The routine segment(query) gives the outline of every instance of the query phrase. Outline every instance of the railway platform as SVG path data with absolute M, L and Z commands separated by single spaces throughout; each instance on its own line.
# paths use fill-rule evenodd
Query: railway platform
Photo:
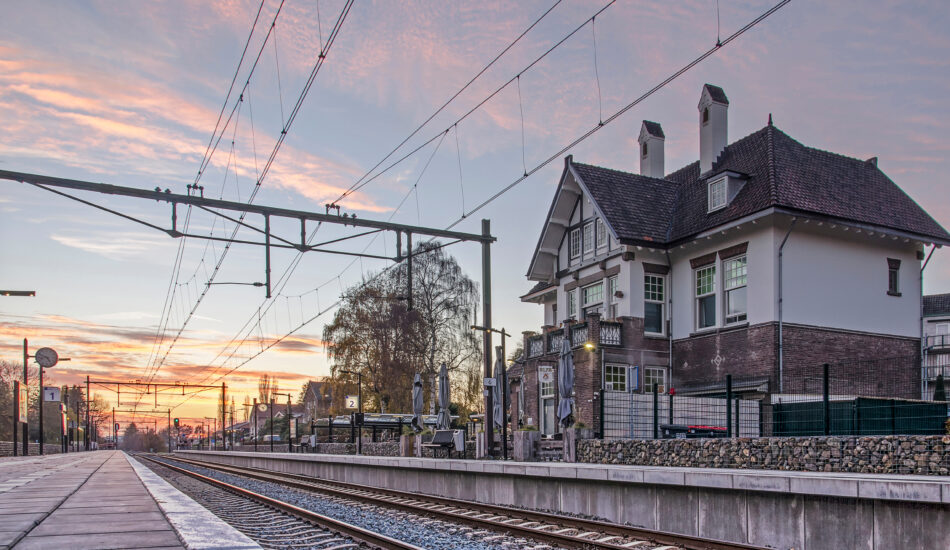
M 228 525 L 121 451 L 94 451 L 81 453 L 0 459 L 0 549 L 14 548 L 20 550 L 43 548 L 100 549 L 149 548 L 156 549 L 196 548 L 209 549 L 216 548 L 247 549 L 260 548 L 257 544 Z

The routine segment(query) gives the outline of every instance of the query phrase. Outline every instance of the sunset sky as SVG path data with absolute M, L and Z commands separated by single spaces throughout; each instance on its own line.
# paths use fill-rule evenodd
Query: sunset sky
M 281 390 L 296 393 L 305 380 L 329 373 L 320 334 L 341 291 L 388 263 L 327 255 L 274 252 L 275 298 L 267 301 L 260 287 L 212 286 L 174 345 L 170 345 L 224 251 L 221 243 L 185 240 L 179 270 L 174 270 L 180 240 L 26 184 L 0 180 L 0 289 L 37 290 L 36 298 L 0 298 L 0 360 L 21 361 L 23 337 L 73 359 L 49 372 L 50 384 L 71 384 L 85 379 L 226 382 L 241 402 L 263 372 L 278 376 Z M 610 1 L 563 1 L 499 61 L 402 148 L 384 167 L 434 136 L 435 140 L 339 203 L 357 216 L 443 228 L 465 216 L 455 229 L 478 233 L 481 218 L 489 218 L 498 241 L 492 250 L 494 324 L 515 334 L 540 327 L 541 310 L 518 299 L 530 286 L 524 275 L 563 164 L 556 160 L 478 212 L 472 209 L 716 43 L 716 0 L 665 2 L 618 1 L 533 68 L 522 69 Z M 950 227 L 950 141 L 950 4 L 941 3 L 794 1 L 572 150 L 577 161 L 637 172 L 636 140 L 642 118 L 657 121 L 665 128 L 668 172 L 698 158 L 697 102 L 703 82 L 721 85 L 729 97 L 730 142 L 765 126 L 770 112 L 777 127 L 807 145 L 860 158 L 879 157 L 879 167 L 945 227 Z M 260 2 L 175 0 L 150 2 L 20 2 L 5 6 L 0 29 L 0 169 L 182 192 L 194 181 Z M 254 203 L 324 212 L 324 204 L 337 199 L 555 2 L 376 2 L 357 0 L 343 25 Z M 245 202 L 345 3 L 341 0 L 287 0 L 234 118 L 200 179 L 206 196 Z M 216 282 L 263 281 L 263 251 L 257 247 L 234 245 L 222 262 Z M 167 227 L 171 210 L 161 203 L 84 194 L 86 199 Z M 775 2 L 721 0 L 719 34 L 724 38 L 771 7 Z M 938 249 L 924 276 L 925 293 L 950 292 L 950 253 Z M 237 83 L 241 88 L 280 2 L 266 0 Z M 214 396 L 189 399 L 162 397 L 182 418 L 211 416 Z M 396 243 L 391 236 L 357 239 L 339 248 L 393 256 Z M 193 210 L 190 231 L 225 237 L 234 226 Z M 479 247 L 460 243 L 449 248 L 474 280 L 480 277 Z M 453 122 L 518 73 L 520 78 L 458 124 Z M 326 225 L 317 229 L 316 242 L 353 233 Z M 276 223 L 275 230 L 296 239 L 298 226 Z M 168 297 L 166 339 L 156 341 Z M 303 323 L 299 331 L 261 354 L 263 348 Z

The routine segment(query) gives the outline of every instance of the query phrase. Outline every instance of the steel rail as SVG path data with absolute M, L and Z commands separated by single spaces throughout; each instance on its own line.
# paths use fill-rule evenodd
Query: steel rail
M 383 506 L 395 507 L 414 512 L 445 517 L 453 521 L 496 530 L 516 532 L 522 537 L 581 548 L 628 549 L 624 545 L 543 531 L 534 528 L 469 516 L 456 512 L 427 507 L 419 503 L 473 510 L 495 516 L 523 519 L 527 521 L 559 525 L 577 529 L 581 532 L 595 531 L 607 535 L 643 539 L 662 545 L 672 545 L 689 550 L 764 550 L 765 547 L 629 526 L 602 521 L 482 503 L 465 500 L 433 496 L 390 489 L 383 489 L 359 484 L 314 478 L 303 475 L 199 461 L 175 456 L 170 459 L 202 467 L 284 485 L 300 489 L 327 493 L 344 498 L 354 499 Z M 373 496 L 369 493 L 390 497 L 397 500 Z
M 186 475 L 245 498 L 270 506 L 276 509 L 340 534 L 383 550 L 426 550 L 420 547 L 311 511 L 249 490 L 160 461 L 145 455 L 137 455 L 136 458 L 143 458 L 179 473 Z

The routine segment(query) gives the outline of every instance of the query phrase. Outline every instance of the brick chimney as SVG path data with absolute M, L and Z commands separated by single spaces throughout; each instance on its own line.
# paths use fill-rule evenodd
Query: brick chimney
M 644 120 L 642 121 L 641 130 L 638 138 L 640 163 L 640 174 L 644 176 L 663 179 L 665 175 L 664 166 L 664 148 L 665 136 L 659 123 Z
M 711 170 L 714 164 L 728 143 L 727 120 L 727 114 L 729 102 L 722 88 L 706 83 L 703 87 L 698 107 L 700 123 L 700 173 L 703 174 Z

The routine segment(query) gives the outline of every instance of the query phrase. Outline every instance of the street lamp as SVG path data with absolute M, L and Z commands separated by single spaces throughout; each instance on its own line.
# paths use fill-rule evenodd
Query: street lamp
M 358 380 L 358 416 L 355 420 L 359 420 L 358 441 L 358 454 L 362 455 L 362 436 L 363 414 L 363 405 L 361 389 L 362 383 L 362 373 L 345 370 L 341 370 L 340 373 L 350 375 L 356 375 Z

